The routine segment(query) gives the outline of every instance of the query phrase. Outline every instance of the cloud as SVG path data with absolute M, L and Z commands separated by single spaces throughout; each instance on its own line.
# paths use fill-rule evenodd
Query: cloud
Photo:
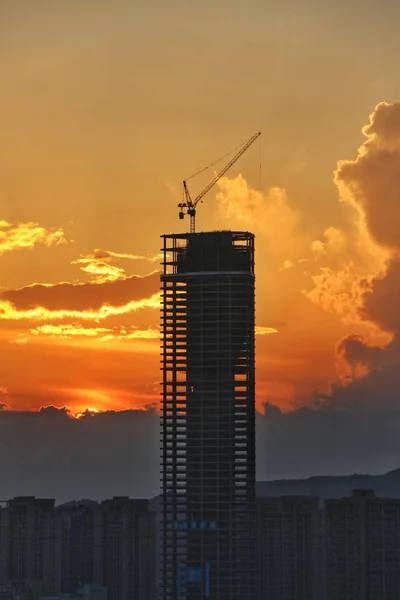
M 262 335 L 260 336 L 268 335 L 276 333 L 278 333 L 278 330 L 274 328 L 270 327 L 260 326 L 256 326 L 255 329 L 255 335 Z
M 257 415 L 257 480 L 266 479 L 308 477 L 314 475 L 338 475 L 358 473 L 382 473 L 400 466 L 400 439 L 398 435 L 400 424 L 400 413 L 399 406 L 381 406 L 375 396 L 375 402 L 364 403 L 360 402 L 353 405 L 341 406 L 335 400 L 324 405 L 323 399 L 313 408 L 303 408 L 285 414 L 275 406 L 265 405 L 265 416 Z M 357 383 L 362 386 L 362 379 Z
M 377 320 L 364 305 L 364 297 L 370 296 L 372 282 L 384 279 L 400 249 L 400 132 L 398 124 L 400 109 L 400 104 L 390 104 L 382 102 L 375 109 L 370 116 L 368 125 L 362 130 L 366 138 L 360 147 L 354 160 L 340 160 L 334 174 L 334 181 L 338 188 L 340 201 L 344 209 L 345 224 L 341 229 L 330 227 L 325 230 L 321 239 L 312 242 L 311 249 L 316 259 L 323 261 L 319 273 L 309 272 L 314 287 L 305 293 L 313 302 L 321 304 L 325 309 L 339 314 L 347 322 L 364 320 L 367 324 Z M 383 284 L 374 287 L 376 295 Z M 394 312 L 387 304 L 385 310 Z
M 79 266 L 81 270 L 90 276 L 91 280 L 97 283 L 103 283 L 109 281 L 114 281 L 128 278 L 125 269 L 111 263 L 122 259 L 133 260 L 142 260 L 152 263 L 161 261 L 161 255 L 148 255 L 144 256 L 124 253 L 119 253 L 106 250 L 95 249 L 93 254 L 82 256 L 71 263 Z
M 133 410 L 95 414 L 90 418 L 74 419 L 67 408 L 56 408 L 50 405 L 37 412 L 24 412 L 0 411 L 0 469 L 7 482 L 2 491 L 8 498 L 17 495 L 36 495 L 42 497 L 55 497 L 60 501 L 86 497 L 105 498 L 114 495 L 129 495 L 135 497 L 148 497 L 158 492 L 159 420 L 154 410 Z
M 243 176 L 239 176 L 232 179 L 225 177 L 221 178 L 217 184 L 220 190 L 217 196 L 219 209 L 223 214 L 223 218 L 234 219 L 240 222 L 245 223 L 257 232 L 272 239 L 286 237 L 287 242 L 296 231 L 299 221 L 299 215 L 288 203 L 286 190 L 276 187 L 269 188 L 265 193 L 251 188 Z
M 119 279 L 126 279 L 127 275 L 124 269 L 110 264 L 110 259 L 103 259 L 94 255 L 83 257 L 75 260 L 70 263 L 79 265 L 82 271 L 91 276 L 91 279 L 97 283 L 103 283 L 109 281 L 115 281 Z
M 15 412 L 4 410 L 0 412 L 0 468 L 3 475 L 2 493 L 5 499 L 17 495 L 35 495 L 41 497 L 56 497 L 58 502 L 85 498 L 102 499 L 115 495 L 129 495 L 133 497 L 150 497 L 159 493 L 159 417 L 154 409 L 99 412 L 75 420 L 67 407 L 46 406 L 38 412 Z M 317 409 L 301 409 L 284 414 L 275 406 L 265 403 L 263 414 L 257 413 L 257 480 L 304 477 L 320 474 L 350 474 L 356 472 L 384 472 L 400 465 L 400 411 L 396 409 L 381 409 L 377 404 L 373 410 L 357 407 L 337 408 L 323 404 Z
M 369 325 L 369 334 L 365 337 L 353 334 L 347 336 L 338 343 L 336 356 L 341 384 L 333 384 L 330 400 L 338 406 L 350 407 L 361 404 L 364 408 L 379 405 L 391 408 L 400 406 L 400 318 L 398 309 L 400 302 L 400 104 L 380 103 L 370 116 L 370 123 L 362 129 L 366 139 L 358 151 L 356 159 L 340 161 L 335 174 L 335 181 L 339 189 L 341 201 L 352 207 L 357 229 L 345 233 L 347 237 L 331 235 L 324 247 L 325 254 L 329 256 L 328 246 L 334 242 L 336 255 L 350 253 L 351 240 L 357 248 L 350 263 L 344 268 L 323 268 L 318 275 L 312 277 L 314 289 L 306 293 L 308 297 L 328 310 L 336 312 L 345 318 L 351 317 L 353 321 Z M 364 255 L 359 251 L 364 246 Z
M 314 288 L 305 293 L 314 302 L 319 303 L 326 309 L 341 315 L 347 320 L 350 313 L 355 320 L 375 321 L 374 317 L 364 305 L 364 297 L 370 296 L 372 282 L 382 280 L 400 249 L 400 212 L 399 208 L 400 192 L 400 132 L 398 126 L 400 104 L 380 103 L 370 116 L 369 123 L 363 130 L 366 139 L 358 150 L 356 159 L 339 161 L 333 177 L 339 191 L 339 199 L 346 208 L 346 225 L 341 229 L 330 227 L 325 230 L 321 239 L 311 243 L 311 251 L 325 262 L 318 273 L 310 273 Z M 375 288 L 375 296 L 378 290 L 381 285 Z
M 348 365 L 353 366 L 361 365 L 362 366 L 369 366 L 378 364 L 382 355 L 383 349 L 380 347 L 368 345 L 368 341 L 362 336 L 354 334 L 351 334 L 338 343 L 337 353 L 342 356 Z
M 8 404 L 3 400 L 8 398 L 8 392 L 5 386 L 0 386 L 0 411 L 8 408 Z
M 111 251 L 105 250 L 95 249 L 94 254 L 100 258 L 128 259 L 137 261 L 141 260 L 146 261 L 153 263 L 159 262 L 163 260 L 163 256 L 161 253 L 157 254 L 151 254 L 141 255 L 126 253 L 119 253 Z
M 312 241 L 310 248 L 313 254 L 317 256 L 324 255 L 334 255 L 338 256 L 342 255 L 342 258 L 349 255 L 351 241 L 344 231 L 334 227 L 328 227 L 322 234 L 323 241 L 319 240 Z
M 101 327 L 91 328 L 86 328 L 79 324 L 69 324 L 67 325 L 48 325 L 40 326 L 34 329 L 31 329 L 30 332 L 35 335 L 43 335 L 56 338 L 67 339 L 71 337 L 97 337 L 113 331 L 110 329 Z
M 386 272 L 379 277 L 376 277 L 364 296 L 364 302 L 361 311 L 363 318 L 371 320 L 384 330 L 399 335 L 400 333 L 400 314 L 399 310 L 400 296 L 400 258 L 396 256 L 388 262 Z
M 66 243 L 63 230 L 62 229 L 54 230 L 47 230 L 36 223 L 32 222 L 15 224 L 11 224 L 3 220 L 0 223 L 0 255 L 19 249 L 28 248 L 32 248 L 39 244 L 48 246 Z
M 146 329 L 132 328 L 130 330 L 122 329 L 113 332 L 103 337 L 101 341 L 107 341 L 115 339 L 118 340 L 152 340 L 160 338 L 160 330 L 150 327 Z
M 115 327 L 111 328 L 97 327 L 85 327 L 78 323 L 74 324 L 58 325 L 43 325 L 30 330 L 31 333 L 36 336 L 42 336 L 59 339 L 90 338 L 97 338 L 103 342 L 113 340 L 144 340 L 157 339 L 161 336 L 158 329 L 149 328 L 142 330 L 136 327 Z
M 383 347 L 377 346 L 370 344 L 368 339 L 363 336 L 356 334 L 350 334 L 338 342 L 336 346 L 336 365 L 339 381 L 344 385 L 348 385 L 349 383 L 366 376 L 372 369 L 381 368 L 380 362 L 383 352 Z M 337 386 L 333 386 L 333 390 L 337 390 Z
M 368 319 L 387 334 L 382 336 L 382 341 L 380 345 L 371 344 L 369 340 L 358 336 L 350 335 L 341 340 L 338 346 L 338 361 L 341 373 L 346 373 L 346 364 L 348 378 L 357 380 L 361 375 L 364 382 L 351 381 L 344 390 L 334 387 L 332 391 L 332 396 L 336 401 L 345 402 L 362 401 L 366 404 L 373 402 L 386 403 L 400 405 L 400 347 L 400 318 L 398 312 L 398 308 L 400 301 L 400 261 L 396 256 L 388 265 L 386 273 L 373 281 L 369 289 L 364 295 L 360 313 L 364 319 Z M 351 371 L 353 378 L 348 375 Z
M 145 329 L 141 329 L 135 326 L 127 327 L 122 326 L 109 328 L 101 327 L 86 327 L 78 323 L 74 324 L 56 325 L 52 324 L 44 325 L 30 329 L 30 333 L 36 336 L 40 336 L 63 340 L 81 338 L 94 338 L 98 339 L 102 342 L 106 342 L 114 340 L 124 341 L 135 340 L 160 340 L 160 329 L 149 327 Z M 279 332 L 273 327 L 255 326 L 255 335 L 264 336 Z M 22 342 L 22 338 L 13 339 L 14 343 L 27 343 L 26 333 Z
M 319 240 L 315 240 L 311 243 L 310 248 L 311 252 L 317 256 L 324 254 L 326 254 L 326 251 L 325 246 L 323 242 Z
M 370 124 L 363 128 L 363 132 L 367 139 L 359 149 L 356 160 L 340 161 L 335 174 L 335 180 L 340 190 L 342 199 L 353 204 L 364 218 L 368 231 L 380 246 L 390 247 L 390 253 L 386 253 L 384 265 L 369 282 L 363 294 L 363 303 L 359 310 L 361 317 L 373 322 L 382 329 L 396 334 L 400 333 L 400 320 L 397 309 L 400 298 L 400 260 L 398 255 L 400 248 L 400 131 L 399 123 L 400 104 L 380 103 L 370 116 Z
M 65 309 L 53 310 L 40 306 L 36 306 L 35 308 L 18 310 L 9 302 L 0 301 L 0 319 L 12 321 L 51 321 L 68 319 L 89 320 L 97 322 L 113 316 L 128 314 L 144 308 L 159 308 L 160 299 L 158 294 L 154 294 L 153 296 L 139 300 L 130 302 L 121 306 L 114 306 L 107 304 L 101 305 L 98 309 L 76 310 Z
M 362 309 L 364 301 L 364 295 L 371 287 L 374 277 L 374 273 L 367 276 L 362 276 L 355 273 L 354 265 L 351 261 L 347 266 L 340 270 L 335 270 L 328 267 L 321 267 L 317 275 L 309 274 L 313 284 L 313 288 L 307 291 L 303 289 L 303 292 L 312 302 L 321 306 L 327 311 L 339 315 L 344 323 L 350 324 L 363 321 Z
M 3 292 L 0 296 L 0 319 L 57 319 L 64 318 L 101 319 L 113 314 L 124 314 L 145 306 L 158 307 L 159 273 L 152 273 L 144 277 L 132 276 L 122 280 L 108 281 L 101 283 L 79 283 L 35 284 L 18 289 Z
M 383 102 L 378 105 L 370 116 L 370 123 L 363 129 L 363 133 L 367 138 L 359 149 L 356 160 L 344 160 L 339 162 L 335 175 L 335 180 L 341 192 L 342 199 L 351 203 L 359 210 L 363 211 L 369 232 L 379 245 L 399 249 L 400 245 L 400 213 L 399 209 L 400 195 L 400 129 L 399 125 L 400 103 L 390 104 Z
M 282 267 L 281 267 L 280 271 L 286 271 L 292 268 L 293 268 L 293 262 L 289 260 L 285 260 Z

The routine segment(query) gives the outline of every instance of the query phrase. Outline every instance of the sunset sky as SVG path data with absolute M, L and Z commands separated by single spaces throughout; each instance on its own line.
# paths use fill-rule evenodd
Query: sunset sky
M 390 0 L 373 1 L 257 0 L 184 1 L 104 0 L 0 0 L 0 124 L 0 403 L 9 411 L 36 411 L 45 406 L 67 407 L 74 415 L 90 407 L 101 411 L 139 409 L 159 402 L 159 235 L 187 230 L 188 221 L 178 221 L 181 181 L 260 130 L 263 134 L 198 207 L 197 229 L 244 229 L 256 233 L 257 405 L 260 411 L 280 409 L 283 413 L 318 410 L 398 408 L 400 383 L 399 311 L 400 291 L 400 153 L 399 4 Z M 197 194 L 213 175 L 213 170 L 190 181 L 192 193 Z

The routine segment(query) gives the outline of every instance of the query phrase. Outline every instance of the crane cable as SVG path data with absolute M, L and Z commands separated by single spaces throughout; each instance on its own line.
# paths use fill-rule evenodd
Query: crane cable
M 246 139 L 246 141 L 240 144 L 227 153 L 222 156 L 205 167 L 195 173 L 186 179 L 185 181 L 188 181 L 200 174 L 204 172 L 222 160 L 227 157 L 240 148 L 244 146 L 247 141 Z

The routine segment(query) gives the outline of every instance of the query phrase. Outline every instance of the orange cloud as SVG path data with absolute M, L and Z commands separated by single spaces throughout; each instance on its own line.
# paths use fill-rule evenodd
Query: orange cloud
M 286 190 L 276 187 L 269 188 L 265 193 L 251 188 L 243 176 L 239 175 L 238 177 L 231 179 L 224 177 L 218 182 L 219 192 L 217 196 L 220 211 L 223 219 L 233 219 L 246 224 L 255 232 L 274 240 L 278 243 L 280 249 L 283 245 L 286 252 L 294 239 L 299 221 L 299 213 L 289 205 Z
M 160 302 L 160 295 L 158 293 L 146 298 L 139 300 L 134 300 L 122 306 L 115 306 L 107 304 L 103 304 L 97 309 L 76 310 L 64 309 L 54 310 L 48 309 L 42 306 L 35 306 L 34 308 L 22 309 L 18 309 L 10 302 L 0 300 L 0 319 L 4 320 L 29 321 L 49 321 L 69 319 L 90 320 L 97 322 L 106 319 L 111 316 L 128 314 L 143 308 L 159 308 Z
M 362 321 L 361 310 L 363 305 L 365 292 L 370 289 L 374 275 L 364 276 L 356 275 L 353 263 L 349 263 L 346 267 L 337 271 L 328 267 L 321 267 L 318 274 L 310 276 L 314 286 L 310 291 L 301 292 L 314 303 L 319 305 L 327 311 L 339 315 L 345 324 L 350 324 Z
M 34 336 L 43 336 L 61 339 L 70 339 L 82 337 L 85 338 L 97 338 L 102 342 L 113 340 L 156 339 L 160 336 L 159 330 L 151 328 L 142 330 L 134 327 L 128 328 L 119 327 L 111 328 L 97 327 L 87 328 L 80 324 L 52 325 L 48 324 L 29 330 Z
M 103 342 L 113 340 L 136 340 L 140 339 L 147 340 L 160 338 L 160 333 L 159 329 L 149 327 L 146 329 L 140 329 L 136 327 L 116 327 L 112 328 L 96 327 L 85 327 L 78 323 L 73 324 L 57 325 L 47 324 L 30 329 L 30 333 L 36 336 L 43 336 L 62 339 L 68 339 L 81 337 L 88 338 L 98 338 Z M 263 336 L 278 333 L 277 329 L 271 327 L 255 326 L 255 334 Z M 27 341 L 25 333 L 23 342 Z
M 370 291 L 373 281 L 384 276 L 395 247 L 400 248 L 400 239 L 398 234 L 400 223 L 400 129 L 398 125 L 400 106 L 380 103 L 370 117 L 370 124 L 362 129 L 366 139 L 358 150 L 356 159 L 339 161 L 333 177 L 339 191 L 339 200 L 345 208 L 345 226 L 341 229 L 330 227 L 325 230 L 321 240 L 316 240 L 310 245 L 315 258 L 323 263 L 317 273 L 309 272 L 314 288 L 303 293 L 312 301 L 341 316 L 345 323 L 354 322 L 370 324 L 373 320 L 364 309 L 365 294 Z M 388 130 L 388 124 L 393 121 L 393 127 Z
M 112 331 L 111 329 L 99 327 L 93 328 L 86 328 L 79 324 L 68 324 L 66 325 L 45 325 L 29 330 L 34 335 L 43 335 L 51 337 L 55 337 L 63 339 L 67 339 L 73 337 L 96 337 Z
M 135 329 L 132 331 L 127 331 L 123 329 L 116 333 L 115 331 L 112 333 L 104 336 L 100 341 L 121 340 L 152 340 L 160 338 L 160 330 L 156 329 L 150 327 L 146 329 Z
M 370 123 L 361 130 L 367 139 L 359 148 L 356 160 L 344 160 L 339 162 L 335 175 L 335 181 L 339 188 L 342 200 L 350 203 L 361 213 L 370 234 L 379 245 L 390 248 L 399 248 L 400 213 L 399 209 L 400 191 L 400 103 L 392 104 L 383 102 L 377 105 L 370 117 Z
M 348 402 L 357 397 L 360 401 L 375 401 L 384 397 L 389 402 L 396 399 L 400 381 L 398 374 L 400 363 L 400 321 L 398 307 L 400 303 L 400 235 L 400 103 L 390 104 L 381 102 L 370 115 L 369 124 L 362 129 L 366 139 L 358 150 L 356 159 L 339 161 L 335 174 L 335 181 L 340 193 L 340 200 L 353 210 L 354 222 L 353 228 L 332 237 L 324 244 L 325 256 L 350 255 L 347 266 L 321 270 L 319 275 L 312 277 L 315 287 L 306 294 L 313 301 L 346 317 L 351 314 L 353 320 L 368 324 L 370 328 L 367 337 L 351 334 L 340 341 L 336 349 L 337 369 L 342 383 L 346 384 L 346 390 L 333 388 L 333 398 Z
M 124 269 L 110 264 L 109 260 L 102 259 L 94 255 L 92 257 L 91 255 L 74 260 L 71 264 L 75 264 L 79 265 L 82 271 L 91 276 L 92 280 L 98 283 L 103 283 L 109 281 L 115 281 L 119 279 L 125 279 L 127 276 Z
M 95 249 L 95 255 L 101 258 L 129 259 L 130 260 L 140 260 L 147 261 L 151 263 L 159 262 L 163 259 L 163 255 L 161 253 L 157 254 L 153 254 L 141 255 L 126 253 L 118 253 L 111 251 L 105 250 Z
M 0 318 L 5 319 L 8 313 L 11 319 L 18 319 L 24 312 L 35 311 L 33 315 L 37 314 L 36 307 L 40 307 L 42 314 L 63 312 L 63 319 L 69 312 L 71 318 L 79 318 L 80 313 L 88 313 L 87 317 L 83 316 L 82 318 L 95 318 L 96 312 L 115 314 L 121 314 L 135 309 L 136 303 L 141 302 L 146 304 L 145 298 L 149 299 L 150 305 L 154 305 L 152 298 L 158 294 L 159 284 L 159 274 L 155 272 L 143 277 L 132 276 L 122 280 L 108 281 L 101 283 L 92 282 L 86 283 L 71 283 L 65 282 L 54 284 L 35 284 L 18 289 L 5 291 L 0 296 Z M 113 311 L 113 307 L 121 307 L 122 311 Z M 129 304 L 130 308 L 126 308 Z
M 63 230 L 61 229 L 49 231 L 33 222 L 22 223 L 15 225 L 11 224 L 3 220 L 0 223 L 0 255 L 17 249 L 28 248 L 32 248 L 38 244 L 42 244 L 48 246 L 66 243 Z
M 274 328 L 271 327 L 257 326 L 255 328 L 255 335 L 262 335 L 260 336 L 275 334 L 273 333 L 278 333 L 278 330 Z
M 161 261 L 161 255 L 148 255 L 144 256 L 125 253 L 119 253 L 106 250 L 95 249 L 93 254 L 82 256 L 71 263 L 79 266 L 82 271 L 89 275 L 94 282 L 99 283 L 103 283 L 109 281 L 115 281 L 119 279 L 124 279 L 128 278 L 125 269 L 110 263 L 123 259 L 134 260 L 142 260 L 153 263 Z
M 285 260 L 282 267 L 281 267 L 280 271 L 286 271 L 292 268 L 293 266 L 293 262 L 289 260 Z

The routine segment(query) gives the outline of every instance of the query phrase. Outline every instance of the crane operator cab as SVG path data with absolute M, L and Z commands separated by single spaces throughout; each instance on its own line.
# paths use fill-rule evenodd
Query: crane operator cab
M 187 205 L 184 203 L 179 203 L 178 206 L 180 208 L 179 215 L 179 219 L 184 219 L 185 214 L 183 210 L 182 209 Z

